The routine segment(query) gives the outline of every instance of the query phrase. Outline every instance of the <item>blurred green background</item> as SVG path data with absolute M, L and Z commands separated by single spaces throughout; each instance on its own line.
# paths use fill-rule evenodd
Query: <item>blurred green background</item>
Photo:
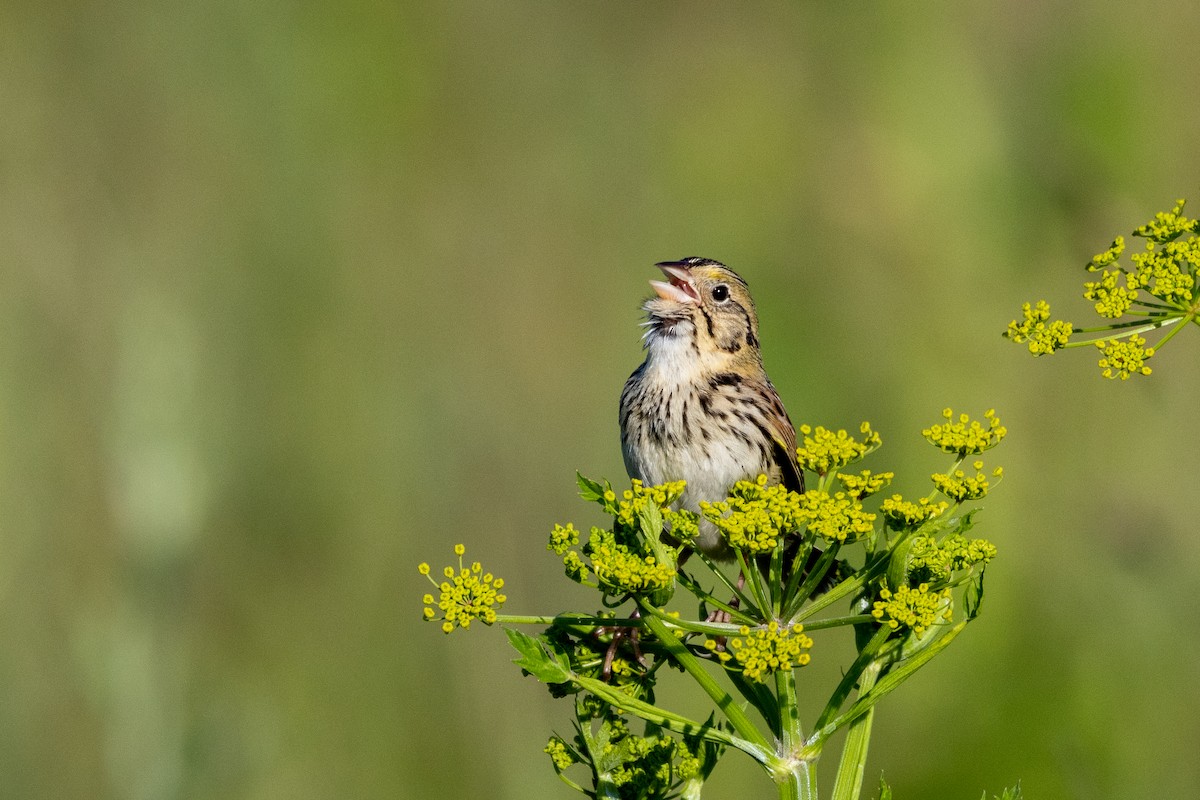
M 509 611 L 531 613 L 593 606 L 542 548 L 553 522 L 598 522 L 575 497 L 573 470 L 622 480 L 615 411 L 621 384 L 639 362 L 639 306 L 658 260 L 698 254 L 723 260 L 748 278 L 760 306 L 765 361 L 795 420 L 849 428 L 869 418 L 886 439 L 874 466 L 899 470 L 901 491 L 946 465 L 919 437 L 945 405 L 977 413 L 996 406 L 1011 435 L 995 456 L 1008 475 L 989 503 L 982 532 L 999 544 L 984 616 L 956 645 L 881 706 L 867 776 L 884 771 L 900 798 L 973 798 L 1021 779 L 1029 798 L 1192 798 L 1200 781 L 1199 545 L 1192 513 L 1200 462 L 1195 436 L 1198 337 L 1183 335 L 1157 358 L 1151 380 L 1102 382 L 1090 351 L 1037 360 L 999 337 L 1023 301 L 1044 297 L 1079 325 L 1091 315 L 1079 292 L 1087 258 L 1199 185 L 1198 13 L 1179 3 L 1035 3 L 815 4 L 155 3 L 151 2 L 0 5 L 0 795 L 16 798 L 568 798 L 540 748 L 569 718 L 534 681 L 519 677 L 498 629 L 447 637 L 420 621 L 420 561 L 445 564 L 456 541 L 508 581 Z M 734 753 L 713 776 L 712 797 L 771 795 L 754 764 Z

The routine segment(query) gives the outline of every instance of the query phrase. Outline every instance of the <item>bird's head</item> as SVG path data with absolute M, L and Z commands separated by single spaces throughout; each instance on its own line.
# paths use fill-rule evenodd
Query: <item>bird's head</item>
M 647 300 L 643 307 L 648 314 L 646 339 L 647 347 L 685 342 L 693 345 L 700 356 L 737 359 L 749 356 L 758 358 L 758 323 L 755 308 L 746 283 L 737 273 L 715 260 L 691 256 L 678 261 L 662 262 L 656 265 L 666 275 L 667 281 L 649 281 L 657 296 Z

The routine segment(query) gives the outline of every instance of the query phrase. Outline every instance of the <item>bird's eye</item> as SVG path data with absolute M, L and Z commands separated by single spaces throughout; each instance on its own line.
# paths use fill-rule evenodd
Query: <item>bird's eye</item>
M 723 284 L 719 284 L 712 289 L 712 296 L 714 300 L 719 303 L 723 303 L 729 299 L 729 289 L 727 285 Z

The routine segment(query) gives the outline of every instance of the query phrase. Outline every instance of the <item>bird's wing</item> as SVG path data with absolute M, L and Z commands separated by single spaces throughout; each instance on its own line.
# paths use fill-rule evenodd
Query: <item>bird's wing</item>
M 781 483 L 789 489 L 798 493 L 804 493 L 805 489 L 804 475 L 797 462 L 797 437 L 795 429 L 773 385 L 768 380 L 766 386 L 772 412 L 769 417 L 769 425 L 772 436 L 775 460 L 780 465 Z

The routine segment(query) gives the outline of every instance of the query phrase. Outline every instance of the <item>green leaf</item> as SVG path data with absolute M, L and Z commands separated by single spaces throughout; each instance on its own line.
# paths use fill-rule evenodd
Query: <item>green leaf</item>
M 879 800 L 892 800 L 892 792 L 890 786 L 885 781 L 881 775 L 880 777 Z
M 1022 792 L 1019 781 L 1014 787 L 1006 788 L 999 796 L 994 796 L 994 800 L 1022 800 Z M 987 800 L 987 792 L 985 791 L 981 800 Z
M 586 501 L 603 503 L 604 487 L 601 483 L 592 480 L 577 472 L 577 481 L 580 491 L 580 496 Z
M 977 576 L 969 583 L 963 597 L 963 605 L 966 615 L 969 620 L 973 620 L 979 615 L 984 595 L 984 571 L 981 569 Z
M 975 526 L 974 518 L 983 508 L 973 508 L 956 521 L 957 523 L 952 533 L 960 534 L 964 534 Z
M 536 638 L 517 630 L 505 628 L 505 632 L 512 646 L 523 656 L 512 661 L 517 665 L 540 681 L 551 684 L 559 684 L 569 681 L 572 676 L 566 655 L 557 651 L 544 639 Z

